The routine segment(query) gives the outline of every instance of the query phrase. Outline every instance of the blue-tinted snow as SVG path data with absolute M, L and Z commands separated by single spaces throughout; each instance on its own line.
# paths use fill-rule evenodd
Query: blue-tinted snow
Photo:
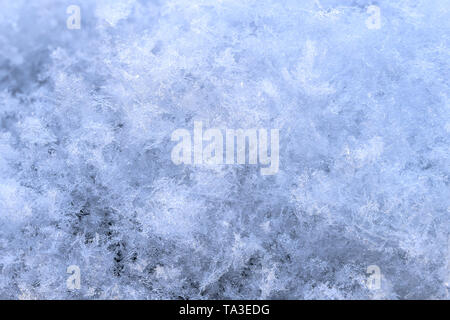
M 0 0 L 0 299 L 142 298 L 147 299 L 285 298 L 292 299 L 400 299 L 423 298 L 448 299 L 449 224 L 450 46 L 450 1 L 442 0 L 365 1 L 361 0 L 228 0 L 117 1 Z M 174 165 L 171 160 L 171 133 L 180 127 L 192 130 L 195 119 L 212 128 L 280 128 L 280 171 L 274 176 L 262 176 L 255 165 L 201 166 Z M 81 29 L 67 29 L 68 6 L 77 4 L 81 9 Z M 81 289 L 69 290 L 67 283 L 67 266 L 80 266 Z M 369 290 L 367 268 L 374 264 L 381 270 L 381 289 Z M 379 8 L 380 25 L 374 24 L 370 4 Z

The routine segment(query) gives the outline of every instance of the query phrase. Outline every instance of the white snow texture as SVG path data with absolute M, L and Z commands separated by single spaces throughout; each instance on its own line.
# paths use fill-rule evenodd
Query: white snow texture
M 0 0 L 0 299 L 448 299 L 449 281 L 450 147 L 450 0 L 167 0 L 85 0 Z M 194 121 L 203 121 L 205 128 L 275 128 L 280 130 L 280 172 L 268 176 L 260 175 L 260 165 L 175 165 L 171 160 L 171 132 L 180 128 L 192 130 Z M 80 28 L 67 28 L 68 6 L 80 6 Z M 80 267 L 80 289 L 67 287 L 68 266 Z M 381 287 L 369 287 L 367 268 L 374 265 L 380 267 Z M 379 8 L 379 20 L 373 13 L 369 6 Z

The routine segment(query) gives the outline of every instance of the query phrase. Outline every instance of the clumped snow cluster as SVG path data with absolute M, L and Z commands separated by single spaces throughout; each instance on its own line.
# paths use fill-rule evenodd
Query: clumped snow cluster
M 450 4 L 448 0 L 367 1 L 363 0 L 152 0 L 84 0 L 0 0 L 0 299 L 448 299 L 449 263 L 450 166 L 449 151 L 450 121 Z M 257 165 L 176 166 L 171 160 L 171 132 L 182 127 L 191 130 L 196 119 L 213 128 L 276 128 L 280 130 L 280 166 L 278 174 L 263 177 Z M 70 4 L 81 7 L 81 29 L 69 29 L 66 22 Z M 67 288 L 68 266 L 80 267 L 81 289 Z M 381 288 L 368 287 L 367 267 L 375 265 L 381 270 Z M 369 5 L 379 7 L 381 25 L 371 29 Z

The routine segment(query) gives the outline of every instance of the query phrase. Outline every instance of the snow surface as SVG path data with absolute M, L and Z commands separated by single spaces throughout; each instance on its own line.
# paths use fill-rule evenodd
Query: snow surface
M 114 0 L 91 1 L 59 0 L 0 0 L 0 299 L 280 299 L 448 299 L 449 267 L 450 161 L 449 157 L 450 131 L 450 0 L 408 0 L 394 1 L 334 0 Z M 256 165 L 178 166 L 171 162 L 171 133 L 180 127 L 192 130 L 194 120 L 201 120 L 212 128 L 280 128 L 280 171 L 274 176 L 261 176 Z M 71 5 L 81 6 L 81 29 L 68 29 L 66 8 Z M 376 264 L 382 273 L 380 290 L 367 288 L 367 267 Z M 69 289 L 66 283 L 68 265 L 80 266 L 81 289 Z M 381 28 L 368 28 L 368 5 L 380 7 Z

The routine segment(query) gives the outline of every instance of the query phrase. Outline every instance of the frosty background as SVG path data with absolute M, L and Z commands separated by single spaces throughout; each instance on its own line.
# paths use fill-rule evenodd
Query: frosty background
M 0 299 L 219 299 L 373 299 L 448 299 L 449 167 L 450 97 L 450 0 L 407 0 L 397 1 L 333 0 L 192 0 L 150 1 L 0 0 Z M 191 129 L 198 118 L 211 128 L 280 128 L 280 171 L 274 176 L 260 176 L 258 165 L 198 166 L 172 164 L 170 134 L 177 128 Z M 81 6 L 81 30 L 68 30 L 66 8 L 71 5 Z M 71 290 L 66 285 L 68 265 L 80 266 L 82 288 Z M 371 290 L 366 285 L 369 265 L 381 268 L 381 289 Z M 373 29 L 367 26 L 369 4 L 380 7 L 382 27 Z

